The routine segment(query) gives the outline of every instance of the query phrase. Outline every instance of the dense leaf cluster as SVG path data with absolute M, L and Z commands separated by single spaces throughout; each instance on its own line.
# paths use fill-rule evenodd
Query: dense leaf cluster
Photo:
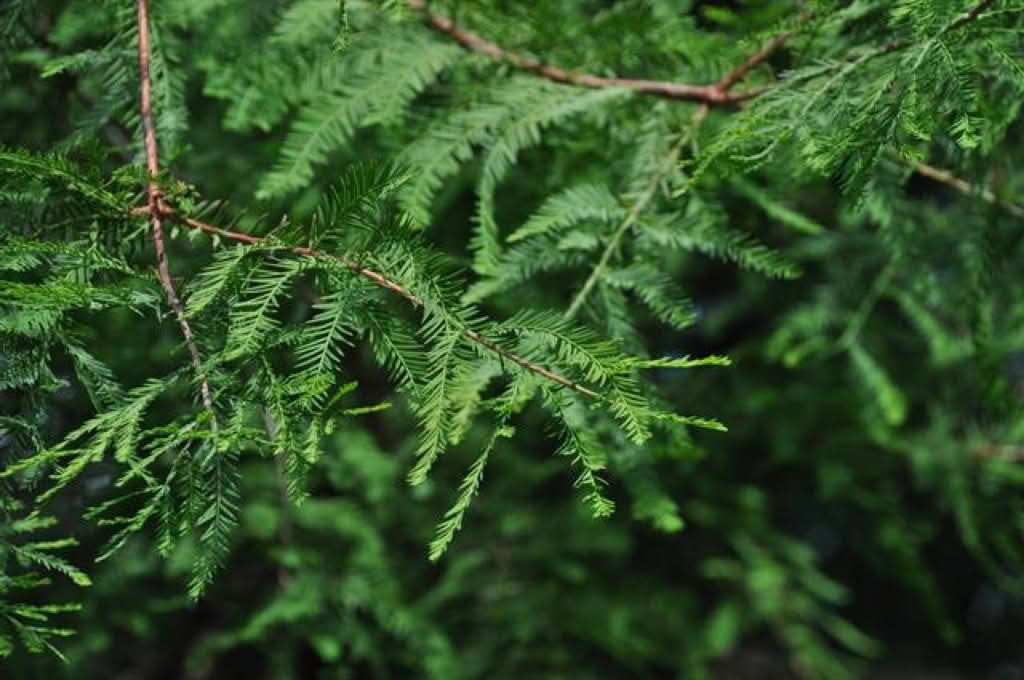
M 269 677 L 432 676 L 741 677 L 746 663 L 808 678 L 853 678 L 885 650 L 891 632 L 866 602 L 888 581 L 926 614 L 920 639 L 949 648 L 986 626 L 1013 626 L 1024 562 L 1024 377 L 1020 107 L 1024 100 L 1024 14 L 1016 0 L 772 1 L 721 3 L 662 0 L 503 2 L 276 0 L 246 5 L 220 0 L 17 0 L 0 9 L 0 57 L 9 92 L 1 97 L 0 244 L 0 654 L 39 674 L 48 664 L 17 650 L 65 649 L 78 676 L 126 630 L 155 646 L 135 659 L 107 661 L 142 676 L 172 662 L 191 678 L 256 668 Z M 1003 609 L 966 631 L 957 569 Z M 133 592 L 125 624 L 102 613 L 120 586 Z M 183 636 L 172 661 L 158 650 L 161 636 Z M 74 594 L 48 582 L 52 572 L 88 589 Z M 241 662 L 229 652 L 256 649 L 260 658 Z M 1020 669 L 1019 649 L 995 657 Z M 77 619 L 82 635 L 56 642 Z

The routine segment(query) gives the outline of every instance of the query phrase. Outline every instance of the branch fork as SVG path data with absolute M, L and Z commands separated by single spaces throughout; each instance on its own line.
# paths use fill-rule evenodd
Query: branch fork
M 756 87 L 735 93 L 731 92 L 732 87 L 783 45 L 792 34 L 784 33 L 774 38 L 756 53 L 718 82 L 709 84 L 688 84 L 669 81 L 611 77 L 605 77 L 563 69 L 532 57 L 505 49 L 497 43 L 456 25 L 454 21 L 430 10 L 427 0 L 408 0 L 408 7 L 422 14 L 425 22 L 432 29 L 447 36 L 469 50 L 485 54 L 496 60 L 507 62 L 523 70 L 556 82 L 592 88 L 623 88 L 668 99 L 701 102 L 710 106 L 733 107 L 764 93 L 768 88 Z M 808 21 L 814 15 L 809 11 L 803 18 Z
M 156 255 L 158 276 L 172 310 L 176 317 L 190 355 L 193 366 L 198 374 L 203 405 L 214 417 L 212 424 L 216 429 L 216 422 L 211 391 L 206 376 L 202 371 L 202 359 L 192 330 L 185 316 L 184 308 L 174 286 L 170 271 L 163 234 L 162 216 L 167 207 L 156 181 L 159 173 L 158 151 L 152 107 L 150 64 L 149 13 L 148 0 L 137 0 L 138 50 L 141 96 L 140 101 L 140 113 L 143 126 L 146 163 L 150 178 L 147 188 L 148 215 L 150 220 Z
M 794 32 L 783 32 L 771 39 L 758 51 L 715 84 L 688 84 L 669 81 L 607 77 L 571 71 L 547 64 L 536 58 L 505 49 L 499 44 L 458 26 L 453 20 L 433 12 L 429 7 L 427 0 L 407 0 L 408 7 L 422 16 L 426 25 L 472 51 L 479 52 L 555 82 L 593 88 L 626 88 L 645 94 L 671 99 L 700 102 L 708 106 L 723 107 L 736 107 L 769 91 L 771 87 L 753 87 L 733 94 L 730 89 L 739 82 L 755 67 L 763 62 L 783 46 Z M 977 19 L 995 0 L 982 0 L 944 28 L 941 33 L 953 31 Z M 897 40 L 888 43 L 871 53 L 871 58 L 903 50 L 913 45 L 909 41 Z M 811 9 L 803 13 L 797 22 L 806 23 L 818 15 Z

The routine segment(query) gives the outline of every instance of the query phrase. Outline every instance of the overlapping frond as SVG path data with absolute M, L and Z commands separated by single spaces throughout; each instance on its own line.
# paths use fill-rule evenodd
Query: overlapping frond
M 419 34 L 392 36 L 386 48 L 369 49 L 370 55 L 360 53 L 358 62 L 344 72 L 333 88 L 321 94 L 301 111 L 284 143 L 277 166 L 261 181 L 258 196 L 265 198 L 281 196 L 309 183 L 316 167 L 322 166 L 333 152 L 343 149 L 358 127 L 382 121 L 388 121 L 402 115 L 411 100 L 434 81 L 444 69 L 457 61 L 461 55 L 457 48 L 449 44 L 425 39 Z

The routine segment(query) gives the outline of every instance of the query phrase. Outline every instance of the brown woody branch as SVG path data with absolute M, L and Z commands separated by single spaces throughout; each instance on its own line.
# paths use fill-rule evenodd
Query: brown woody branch
M 916 172 L 965 194 L 978 197 L 987 202 L 998 206 L 1013 216 L 1024 219 L 1024 207 L 1016 204 L 1001 200 L 988 188 L 973 185 L 962 179 L 957 177 L 945 170 L 923 163 L 918 163 L 913 166 Z
M 989 6 L 993 4 L 994 0 L 982 0 L 978 4 L 948 26 L 944 32 L 955 30 L 967 23 L 974 20 Z
M 755 87 L 733 94 L 729 90 L 753 69 L 782 47 L 794 33 L 790 32 L 781 33 L 716 83 L 698 85 L 654 80 L 606 77 L 566 70 L 543 62 L 535 58 L 505 49 L 498 44 L 468 30 L 459 27 L 450 19 L 435 13 L 429 9 L 427 0 L 407 0 L 409 7 L 421 13 L 427 25 L 470 50 L 488 55 L 496 60 L 508 62 L 520 69 L 556 82 L 592 88 L 623 88 L 669 99 L 701 102 L 709 106 L 736 106 L 767 92 L 770 87 Z M 995 0 L 983 0 L 944 28 L 941 33 L 953 31 L 976 19 Z M 847 58 L 866 61 L 911 47 L 912 42 L 897 39 L 883 45 L 866 56 Z M 814 17 L 815 12 L 809 11 L 802 16 L 803 22 Z
M 775 52 L 782 47 L 793 34 L 792 32 L 784 32 L 768 41 L 760 50 L 749 57 L 745 62 L 734 69 L 715 85 L 719 90 L 726 92 L 742 79 L 755 67 L 767 59 Z M 810 21 L 816 14 L 812 11 L 804 14 L 801 18 L 801 22 Z M 759 95 L 764 89 L 758 90 L 748 90 L 748 98 Z
M 199 375 L 201 397 L 205 408 L 213 415 L 212 398 L 208 382 L 201 370 L 202 360 L 191 329 L 184 313 L 184 308 L 175 290 L 170 272 L 162 230 L 162 214 L 163 200 L 156 182 L 159 172 L 158 151 L 152 110 L 148 0 L 137 0 L 138 49 L 141 90 L 140 112 L 144 131 L 144 143 L 146 160 L 150 181 L 147 186 L 147 202 L 157 261 L 158 276 L 172 310 L 176 316 L 190 354 L 192 363 Z M 216 428 L 216 420 L 211 424 Z
M 282 249 L 297 255 L 319 258 L 329 259 L 339 262 L 351 271 L 380 287 L 391 291 L 404 298 L 415 307 L 422 307 L 424 303 L 420 297 L 399 283 L 345 255 L 334 255 L 310 248 L 282 246 Z M 467 339 L 506 359 L 528 370 L 533 373 L 591 398 L 600 399 L 601 395 L 569 378 L 554 372 L 539 364 L 517 354 L 509 351 L 474 330 L 467 329 L 463 332 Z M 235 241 L 254 245 L 266 243 L 266 239 L 248 234 L 226 230 L 181 214 L 162 201 L 157 208 L 159 215 L 172 218 L 189 227 Z M 148 212 L 150 208 L 136 210 L 137 214 Z
M 623 88 L 669 99 L 703 102 L 710 105 L 725 106 L 735 105 L 764 93 L 765 88 L 755 88 L 737 93 L 730 93 L 729 89 L 749 71 L 782 45 L 789 36 L 785 34 L 778 37 L 742 66 L 718 83 L 699 85 L 654 80 L 608 77 L 571 71 L 543 62 L 533 57 L 510 51 L 475 33 L 459 27 L 450 19 L 430 11 L 426 0 L 408 0 L 408 5 L 423 14 L 425 22 L 433 29 L 448 36 L 456 42 L 470 50 L 488 55 L 496 60 L 508 62 L 520 69 L 556 82 L 597 89 L 604 88 Z
M 1020 445 L 1004 444 L 990 444 L 980 444 L 969 449 L 968 453 L 971 458 L 999 460 L 1013 462 L 1017 462 L 1024 461 L 1024 446 Z

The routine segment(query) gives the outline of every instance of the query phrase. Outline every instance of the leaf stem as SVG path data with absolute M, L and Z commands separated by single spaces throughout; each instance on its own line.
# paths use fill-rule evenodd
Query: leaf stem
M 875 306 L 888 286 L 896 268 L 896 260 L 891 260 L 878 275 L 844 331 L 837 342 L 837 348 L 842 349 L 848 349 L 852 346 L 864 325 L 870 316 Z
M 620 241 L 633 225 L 640 214 L 652 200 L 662 180 L 675 166 L 682 149 L 695 132 L 700 123 L 708 112 L 708 105 L 701 105 L 694 114 L 689 127 L 683 132 L 667 154 L 661 167 L 652 177 L 650 182 L 611 237 L 599 260 L 582 287 L 576 294 L 564 315 L 565 320 L 573 318 L 584 303 L 598 281 L 604 274 L 609 262 L 618 249 Z

